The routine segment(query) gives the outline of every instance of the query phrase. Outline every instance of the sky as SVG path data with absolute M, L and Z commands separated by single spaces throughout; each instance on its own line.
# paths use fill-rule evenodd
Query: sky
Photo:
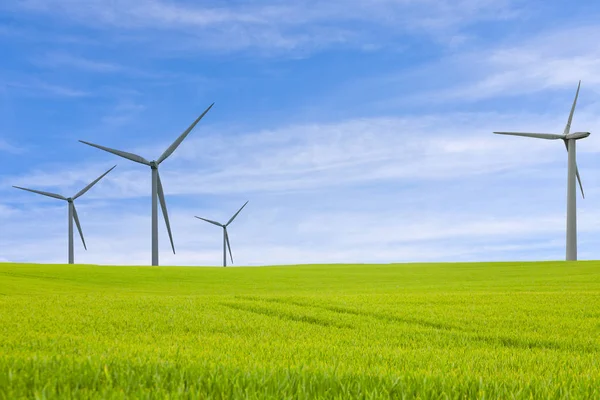
M 223 262 L 221 229 L 193 216 L 226 222 L 245 201 L 250 201 L 228 229 L 235 265 L 561 260 L 565 258 L 567 153 L 561 142 L 491 134 L 494 130 L 563 133 L 579 79 L 582 87 L 571 130 L 593 132 L 577 144 L 577 160 L 587 198 L 577 198 L 579 259 L 600 259 L 600 46 L 600 3 L 589 0 L 326 0 L 230 0 L 217 2 L 182 0 L 3 0 L 0 9 L 0 261 L 54 263 L 67 262 L 67 202 L 15 189 L 14 185 L 72 196 L 111 167 L 118 166 L 75 203 L 88 249 L 84 249 L 75 230 L 75 262 L 92 264 L 149 265 L 151 260 L 151 169 L 78 142 L 83 140 L 156 159 L 212 102 L 214 106 L 160 168 L 176 252 L 171 250 L 164 222 L 159 212 L 160 265 L 219 265 Z

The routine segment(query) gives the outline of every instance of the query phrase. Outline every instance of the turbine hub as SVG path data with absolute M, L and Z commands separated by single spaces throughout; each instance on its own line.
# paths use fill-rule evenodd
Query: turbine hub
M 67 201 L 70 203 L 73 203 L 73 198 L 69 197 L 68 199 L 67 197 Z
M 158 163 L 155 161 L 150 161 L 150 165 L 151 169 L 157 169 L 158 167 Z

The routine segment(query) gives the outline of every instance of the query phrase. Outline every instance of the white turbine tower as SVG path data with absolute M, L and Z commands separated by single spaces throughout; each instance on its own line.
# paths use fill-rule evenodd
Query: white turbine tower
M 222 224 L 218 222 L 199 217 L 195 216 L 197 218 L 223 228 L 223 266 L 226 267 L 226 251 L 228 248 L 230 254 L 231 262 L 233 263 L 232 253 L 227 232 L 227 226 L 232 223 L 232 222 L 242 210 L 248 202 L 247 200 L 242 207 L 234 214 L 226 224 Z
M 66 201 L 68 202 L 68 264 L 74 264 L 74 254 L 73 231 L 73 219 L 75 222 L 78 230 L 85 250 L 87 250 L 86 244 L 83 235 L 78 216 L 74 203 L 74 200 L 78 198 L 84 194 L 106 175 L 116 167 L 115 165 L 72 197 L 67 198 L 62 195 L 15 186 L 12 187 L 23 190 Z
M 166 204 L 163 189 L 158 171 L 158 166 L 171 155 L 196 125 L 214 105 L 213 103 L 171 144 L 157 160 L 153 161 L 149 161 L 138 155 L 113 149 L 84 141 L 80 140 L 83 143 L 114 154 L 132 161 L 143 164 L 150 167 L 152 172 L 152 240 L 152 266 L 159 266 L 158 251 L 158 222 L 157 197 L 160 202 L 163 215 L 174 254 L 175 254 L 174 245 L 169 222 Z
M 576 94 L 566 126 L 562 134 L 532 133 L 510 132 L 493 132 L 497 134 L 512 135 L 554 140 L 562 139 L 568 151 L 568 174 L 567 197 L 566 257 L 566 261 L 577 260 L 577 232 L 576 209 L 576 186 L 575 179 L 578 180 L 582 196 L 584 197 L 583 189 L 576 161 L 576 141 L 589 136 L 591 132 L 580 132 L 570 133 L 570 128 L 578 97 L 581 81 L 579 82 Z

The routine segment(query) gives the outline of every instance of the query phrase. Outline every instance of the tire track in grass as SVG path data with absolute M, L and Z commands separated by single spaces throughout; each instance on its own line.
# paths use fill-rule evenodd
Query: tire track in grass
M 334 327 L 344 329 L 353 329 L 354 327 L 349 324 L 343 324 L 328 320 L 308 315 L 300 315 L 281 311 L 266 307 L 262 307 L 254 305 L 246 305 L 235 303 L 221 302 L 220 305 L 233 309 L 250 312 L 257 314 L 269 316 L 291 321 L 307 323 L 324 327 Z
M 235 296 L 236 298 L 253 301 L 262 301 L 293 305 L 310 308 L 316 308 L 334 312 L 359 316 L 365 317 L 369 317 L 390 322 L 410 324 L 419 325 L 424 327 L 437 329 L 440 330 L 454 330 L 463 332 L 467 332 L 465 329 L 455 325 L 433 322 L 421 319 L 401 317 L 387 314 L 361 310 L 334 305 L 330 306 L 326 305 L 307 303 L 288 299 L 272 298 L 262 298 L 250 296 Z
M 563 346 L 559 343 L 553 341 L 547 340 L 525 339 L 506 337 L 508 336 L 498 336 L 476 335 L 471 339 L 493 345 L 499 345 L 503 347 L 507 347 L 525 349 L 540 349 L 559 350 L 563 350 Z
M 572 347 L 585 353 L 593 353 L 600 352 L 600 347 L 589 344 L 563 343 L 555 341 L 543 339 L 521 338 L 515 338 L 507 336 L 483 335 L 472 330 L 468 330 L 454 325 L 438 323 L 411 318 L 406 318 L 380 313 L 365 311 L 334 305 L 330 306 L 318 304 L 307 303 L 295 300 L 278 298 L 263 298 L 252 296 L 234 296 L 238 298 L 253 301 L 262 301 L 323 309 L 335 312 L 359 316 L 366 316 L 390 322 L 396 322 L 412 324 L 448 331 L 457 331 L 463 334 L 463 338 L 488 344 L 520 349 L 537 349 L 567 351 L 572 351 Z
M 533 338 L 516 338 L 507 336 L 495 335 L 487 335 L 475 334 L 468 337 L 470 339 L 492 345 L 497 345 L 504 347 L 522 349 L 531 349 L 554 350 L 567 352 L 571 352 L 575 351 L 583 353 L 589 353 L 591 354 L 600 353 L 600 349 L 597 345 L 581 343 L 563 343 L 556 341 Z
M 68 282 L 77 282 L 77 280 L 72 278 L 63 277 L 59 277 L 51 275 L 40 275 L 24 273 L 15 272 L 7 271 L 0 271 L 0 276 L 3 275 L 9 277 L 23 278 L 27 278 L 43 280 L 65 281 Z

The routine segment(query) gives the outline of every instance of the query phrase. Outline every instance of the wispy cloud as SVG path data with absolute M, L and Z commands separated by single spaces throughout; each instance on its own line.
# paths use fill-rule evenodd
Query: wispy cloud
M 120 126 L 129 122 L 130 122 L 143 111 L 147 107 L 132 100 L 123 99 L 119 101 L 112 109 L 109 113 L 105 115 L 101 118 L 101 122 L 105 128 L 108 126 L 113 127 Z
M 560 214 L 503 215 L 496 218 L 484 218 L 465 211 L 457 213 L 449 211 L 419 212 L 388 209 L 371 212 L 348 212 L 334 209 L 319 213 L 317 205 L 306 205 L 295 210 L 284 204 L 273 207 L 251 202 L 231 226 L 230 237 L 236 265 L 256 265 L 337 262 L 376 262 L 466 260 L 509 260 L 514 252 L 522 252 L 522 259 L 560 259 L 563 255 L 564 217 Z M 148 208 L 125 212 L 115 205 L 96 206 L 87 199 L 78 209 L 89 251 L 85 252 L 77 242 L 77 262 L 103 264 L 148 264 L 150 226 Z M 28 205 L 26 209 L 12 211 L 2 222 L 21 227 L 0 240 L 0 248 L 7 259 L 24 261 L 63 262 L 66 252 L 65 207 L 44 208 Z M 240 204 L 229 201 L 215 210 L 204 207 L 170 209 L 170 215 L 177 255 L 171 253 L 162 220 L 160 221 L 161 261 L 162 265 L 220 265 L 222 258 L 220 232 L 213 226 L 192 217 L 198 215 L 218 220 L 228 217 Z M 580 236 L 584 242 L 591 235 L 598 235 L 599 213 L 587 213 L 580 226 Z M 407 205 L 406 199 L 396 198 L 397 206 Z M 353 201 L 368 202 L 368 195 Z M 382 204 L 376 201 L 371 206 Z
M 181 79 L 180 74 L 176 74 L 157 71 L 151 71 L 129 66 L 116 62 L 109 62 L 82 55 L 78 55 L 64 51 L 55 51 L 36 55 L 31 57 L 31 63 L 36 66 L 49 70 L 62 71 L 80 71 L 94 74 L 113 75 L 154 80 L 161 80 L 171 82 L 177 79 Z M 198 76 L 194 76 L 197 81 Z
M 6 87 L 24 95 L 36 97 L 53 97 L 78 98 L 87 97 L 91 95 L 89 92 L 61 85 L 48 83 L 37 80 L 33 80 L 29 82 L 22 82 L 14 81 L 6 83 Z
M 506 18 L 516 15 L 509 1 L 472 0 L 444 1 L 435 0 L 407 1 L 382 0 L 376 1 L 355 0 L 347 1 L 335 0 L 325 3 L 309 0 L 304 0 L 292 3 L 277 1 L 270 1 L 259 4 L 252 2 L 239 3 L 228 7 L 222 6 L 217 7 L 197 6 L 182 2 L 166 2 L 158 0 L 138 0 L 134 2 L 121 0 L 108 3 L 98 0 L 93 0 L 82 3 L 75 0 L 26 0 L 19 2 L 18 7 L 25 9 L 51 12 L 79 19 L 94 17 L 91 23 L 103 23 L 133 27 L 162 25 L 179 27 L 187 25 L 199 27 L 234 23 L 296 25 L 302 25 L 312 22 L 330 22 L 334 20 L 347 20 L 351 21 L 374 20 L 381 23 L 394 24 L 401 21 L 407 21 L 419 13 L 429 15 L 424 21 L 412 21 L 413 25 L 422 25 L 427 28 L 454 25 L 464 21 Z
M 60 68 L 79 69 L 92 72 L 109 73 L 123 71 L 124 67 L 116 63 L 97 61 L 82 57 L 78 57 L 73 55 L 62 52 L 63 53 L 47 53 L 41 56 L 35 57 L 32 61 L 34 64 L 45 67 Z
M 554 142 L 492 135 L 493 130 L 516 128 L 534 131 L 553 125 L 562 126 L 564 118 L 535 115 L 503 115 L 488 113 L 443 114 L 408 118 L 379 118 L 350 120 L 337 123 L 290 126 L 275 130 L 238 133 L 202 128 L 203 132 L 190 136 L 161 168 L 161 175 L 168 193 L 175 195 L 297 191 L 395 181 L 416 182 L 424 180 L 444 181 L 562 162 L 565 155 L 564 148 Z M 118 197 L 147 196 L 147 181 L 149 173 L 141 166 L 83 145 L 81 149 L 91 161 L 83 165 L 34 171 L 20 177 L 12 177 L 13 182 L 45 187 L 54 186 L 72 190 L 73 182 L 85 182 L 110 163 L 117 162 L 122 165 L 109 179 L 112 195 Z M 170 143 L 164 142 L 157 145 L 121 149 L 139 154 L 149 159 L 162 153 Z M 580 149 L 589 152 L 598 151 L 597 137 L 590 137 Z M 577 125 L 590 122 L 589 115 L 580 113 Z M 117 144 L 87 139 L 109 147 L 120 148 Z M 595 120 L 588 129 L 599 126 L 600 120 Z
M 4 152 L 14 154 L 20 154 L 24 152 L 24 148 L 16 146 L 1 138 L 0 139 L 0 152 Z
M 422 69 L 419 73 L 425 75 L 430 74 L 435 70 L 444 69 L 447 82 L 453 82 L 452 87 L 423 93 L 417 96 L 423 101 L 442 102 L 459 100 L 463 101 L 477 101 L 499 96 L 516 96 L 535 93 L 550 89 L 570 89 L 575 90 L 578 80 L 582 80 L 586 88 L 592 88 L 597 91 L 600 86 L 600 77 L 597 72 L 600 68 L 600 52 L 594 38 L 600 35 L 600 28 L 594 25 L 560 29 L 539 32 L 517 44 L 500 44 L 489 49 L 478 49 L 474 51 L 453 55 Z
M 191 46 L 192 39 L 196 41 L 196 47 L 215 50 L 236 50 L 248 48 L 289 50 L 315 49 L 336 45 L 368 46 L 374 44 L 381 45 L 382 31 L 395 34 L 419 33 L 440 38 L 455 37 L 462 27 L 480 21 L 503 20 L 515 17 L 519 14 L 512 1 L 467 0 L 453 1 L 446 0 L 408 1 L 399 2 L 390 0 L 369 1 L 363 0 L 321 2 L 312 0 L 285 2 L 274 0 L 260 3 L 248 2 L 210 7 L 181 2 L 168 2 L 157 0 L 117 1 L 107 2 L 96 0 L 82 2 L 71 0 L 22 0 L 9 9 L 48 14 L 91 26 L 132 30 L 149 29 L 185 33 L 191 36 L 185 47 Z M 172 45 L 177 46 L 177 41 L 171 41 Z

